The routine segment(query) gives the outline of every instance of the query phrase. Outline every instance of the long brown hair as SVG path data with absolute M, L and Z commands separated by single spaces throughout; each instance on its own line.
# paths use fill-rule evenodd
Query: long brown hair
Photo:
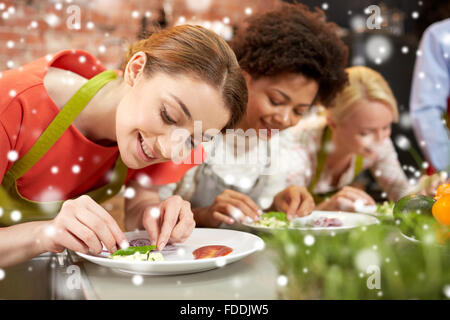
M 141 51 L 147 55 L 147 63 L 145 67 L 146 74 L 150 75 L 155 72 L 164 72 L 170 74 L 191 74 L 206 82 L 221 91 L 224 103 L 231 111 L 231 118 L 225 128 L 233 128 L 242 118 L 246 111 L 248 95 L 246 83 L 234 53 L 225 41 L 217 34 L 200 26 L 182 25 L 152 33 L 148 38 L 136 42 L 130 46 L 124 60 L 122 68 L 124 69 L 134 54 Z

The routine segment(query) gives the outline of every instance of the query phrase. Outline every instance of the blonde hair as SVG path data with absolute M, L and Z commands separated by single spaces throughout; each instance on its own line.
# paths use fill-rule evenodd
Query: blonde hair
M 377 72 L 369 68 L 362 66 L 355 66 L 346 69 L 349 79 L 349 84 L 336 96 L 326 114 L 336 123 L 340 123 L 347 116 L 351 113 L 352 109 L 356 106 L 356 102 L 361 100 L 376 101 L 384 103 L 391 111 L 393 116 L 394 122 L 398 122 L 398 112 L 397 103 L 391 89 L 385 79 Z

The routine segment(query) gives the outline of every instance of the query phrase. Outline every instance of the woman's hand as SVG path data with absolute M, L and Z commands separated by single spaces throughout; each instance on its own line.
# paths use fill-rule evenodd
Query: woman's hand
M 184 200 L 179 196 L 171 196 L 156 206 L 147 207 L 142 217 L 142 223 L 148 234 L 152 245 L 157 245 L 158 250 L 162 250 L 167 243 L 184 242 L 191 234 L 195 227 L 195 222 L 191 208 L 190 202 Z
M 263 211 L 260 208 L 249 196 L 233 190 L 227 189 L 217 196 L 214 202 L 211 206 L 196 209 L 196 219 L 201 226 L 217 227 L 223 222 L 228 224 L 232 224 L 237 220 L 245 222 L 258 220 Z
M 363 191 L 359 189 L 353 187 L 345 186 L 340 191 L 335 194 L 330 198 L 324 201 L 316 207 L 320 210 L 327 210 L 331 211 L 335 210 L 340 211 L 354 211 L 357 209 L 354 207 L 360 204 L 363 206 L 374 206 L 375 202 L 370 195 Z
M 120 247 L 128 246 L 128 241 L 116 222 L 109 213 L 89 196 L 83 195 L 76 199 L 72 200 L 68 200 L 64 202 L 58 215 L 52 220 L 42 225 L 39 240 L 45 251 L 56 252 L 61 252 L 66 248 L 75 251 L 86 253 L 90 251 L 96 254 L 100 254 L 103 248 L 102 242 L 111 253 L 115 251 Z
M 449 183 L 449 180 L 447 172 L 443 171 L 434 174 L 430 176 L 426 175 L 422 175 L 418 183 L 418 185 L 416 189 L 413 193 L 417 193 L 428 196 L 434 196 L 439 185 L 446 183 Z
M 305 187 L 301 187 L 296 185 L 291 185 L 282 191 L 278 193 L 275 197 L 272 205 L 270 210 L 285 212 L 288 218 L 291 219 L 297 216 L 301 217 L 309 215 L 313 210 L 315 206 L 314 199 Z

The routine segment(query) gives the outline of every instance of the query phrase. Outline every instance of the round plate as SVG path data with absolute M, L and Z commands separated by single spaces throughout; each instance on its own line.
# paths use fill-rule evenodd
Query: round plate
M 166 246 L 161 252 L 164 257 L 165 261 L 130 261 L 114 260 L 109 258 L 109 253 L 104 252 L 100 255 L 84 254 L 76 251 L 76 254 L 93 263 L 126 272 L 149 275 L 169 275 L 193 273 L 214 269 L 239 260 L 255 252 L 264 248 L 264 242 L 261 238 L 249 233 L 231 230 L 200 228 L 196 228 L 188 239 L 183 243 Z M 227 246 L 233 249 L 231 253 L 225 256 L 216 258 L 207 258 L 195 260 L 192 253 L 195 249 L 209 245 L 222 245 Z M 125 235 L 129 241 L 136 239 L 148 239 L 147 231 L 137 231 L 135 232 L 126 232 Z
M 346 231 L 358 227 L 379 223 L 378 219 L 372 215 L 357 213 L 346 212 L 326 211 L 314 211 L 309 215 L 304 217 L 291 219 L 291 225 L 287 228 L 274 228 L 259 226 L 257 226 L 251 223 L 242 223 L 246 226 L 258 231 L 263 231 L 267 232 L 281 230 L 295 230 L 318 234 L 328 234 Z M 330 218 L 337 218 L 342 222 L 342 226 L 336 227 L 311 227 L 315 220 L 323 217 Z

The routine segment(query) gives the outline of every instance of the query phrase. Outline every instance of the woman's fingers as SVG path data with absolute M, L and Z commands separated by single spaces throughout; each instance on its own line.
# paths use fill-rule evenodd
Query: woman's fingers
M 212 215 L 214 219 L 219 221 L 222 222 L 229 224 L 234 224 L 235 222 L 235 220 L 228 215 L 226 214 L 224 214 L 218 211 L 214 211 Z
M 355 200 L 353 201 L 360 200 L 365 201 L 367 205 L 374 205 L 375 203 L 373 199 L 365 192 L 359 189 L 351 187 L 346 187 L 342 190 L 347 193 L 349 193 L 347 194 Z
M 163 219 L 161 229 L 157 242 L 157 246 L 158 250 L 162 250 L 168 242 L 173 229 L 177 223 L 181 208 L 182 200 L 173 200 L 165 203 L 165 205 L 161 213 L 163 215 Z
M 195 227 L 195 221 L 193 218 L 193 214 L 190 208 L 190 205 L 185 203 L 181 208 L 179 216 L 179 221 L 173 229 L 171 233 L 169 241 L 172 243 L 182 242 L 188 238 L 191 234 Z
M 336 201 L 338 206 L 338 210 L 349 211 L 355 210 L 354 209 L 354 201 L 347 199 L 349 198 L 343 197 L 338 197 Z
M 105 246 L 109 252 L 113 253 L 113 252 L 117 251 L 116 240 L 113 235 L 112 231 L 110 229 L 106 223 L 91 211 L 81 211 L 76 214 L 76 218 L 82 223 L 93 231 L 94 231 L 97 236 Z
M 68 230 L 64 230 L 57 235 L 59 244 L 66 248 L 74 251 L 83 253 L 87 254 L 89 251 L 89 247 L 85 245 L 82 241 L 76 237 Z
M 143 225 L 146 230 L 149 237 L 149 239 L 152 245 L 156 245 L 157 243 L 160 232 L 160 222 L 161 208 L 156 207 L 152 207 L 145 210 L 145 212 L 143 216 Z
M 259 216 L 247 203 L 239 199 L 233 198 L 229 198 L 225 201 L 230 205 L 228 208 L 228 212 L 234 219 L 240 218 L 240 220 L 246 220 L 246 216 L 253 220 L 258 220 Z M 239 212 L 235 210 L 238 208 Z
M 257 214 L 262 214 L 262 210 L 261 209 L 249 196 L 239 192 L 233 190 L 227 189 L 227 191 L 230 195 L 230 196 L 243 202 L 248 206 Z
M 101 253 L 103 247 L 100 240 L 92 230 L 85 225 L 80 222 L 76 219 L 72 219 L 68 225 L 66 226 L 67 230 L 71 232 L 75 236 L 83 242 L 92 251 L 97 254 Z
M 85 199 L 87 207 L 97 215 L 106 225 L 110 231 L 116 242 L 119 247 L 126 246 L 128 245 L 128 242 L 123 231 L 120 228 L 117 223 L 111 215 L 100 205 L 96 202 L 89 196 L 83 196 Z
M 315 207 L 315 203 L 313 198 L 307 190 L 305 190 L 307 189 L 299 191 L 301 192 L 302 201 L 296 213 L 296 215 L 301 217 L 309 215 L 313 211 Z

